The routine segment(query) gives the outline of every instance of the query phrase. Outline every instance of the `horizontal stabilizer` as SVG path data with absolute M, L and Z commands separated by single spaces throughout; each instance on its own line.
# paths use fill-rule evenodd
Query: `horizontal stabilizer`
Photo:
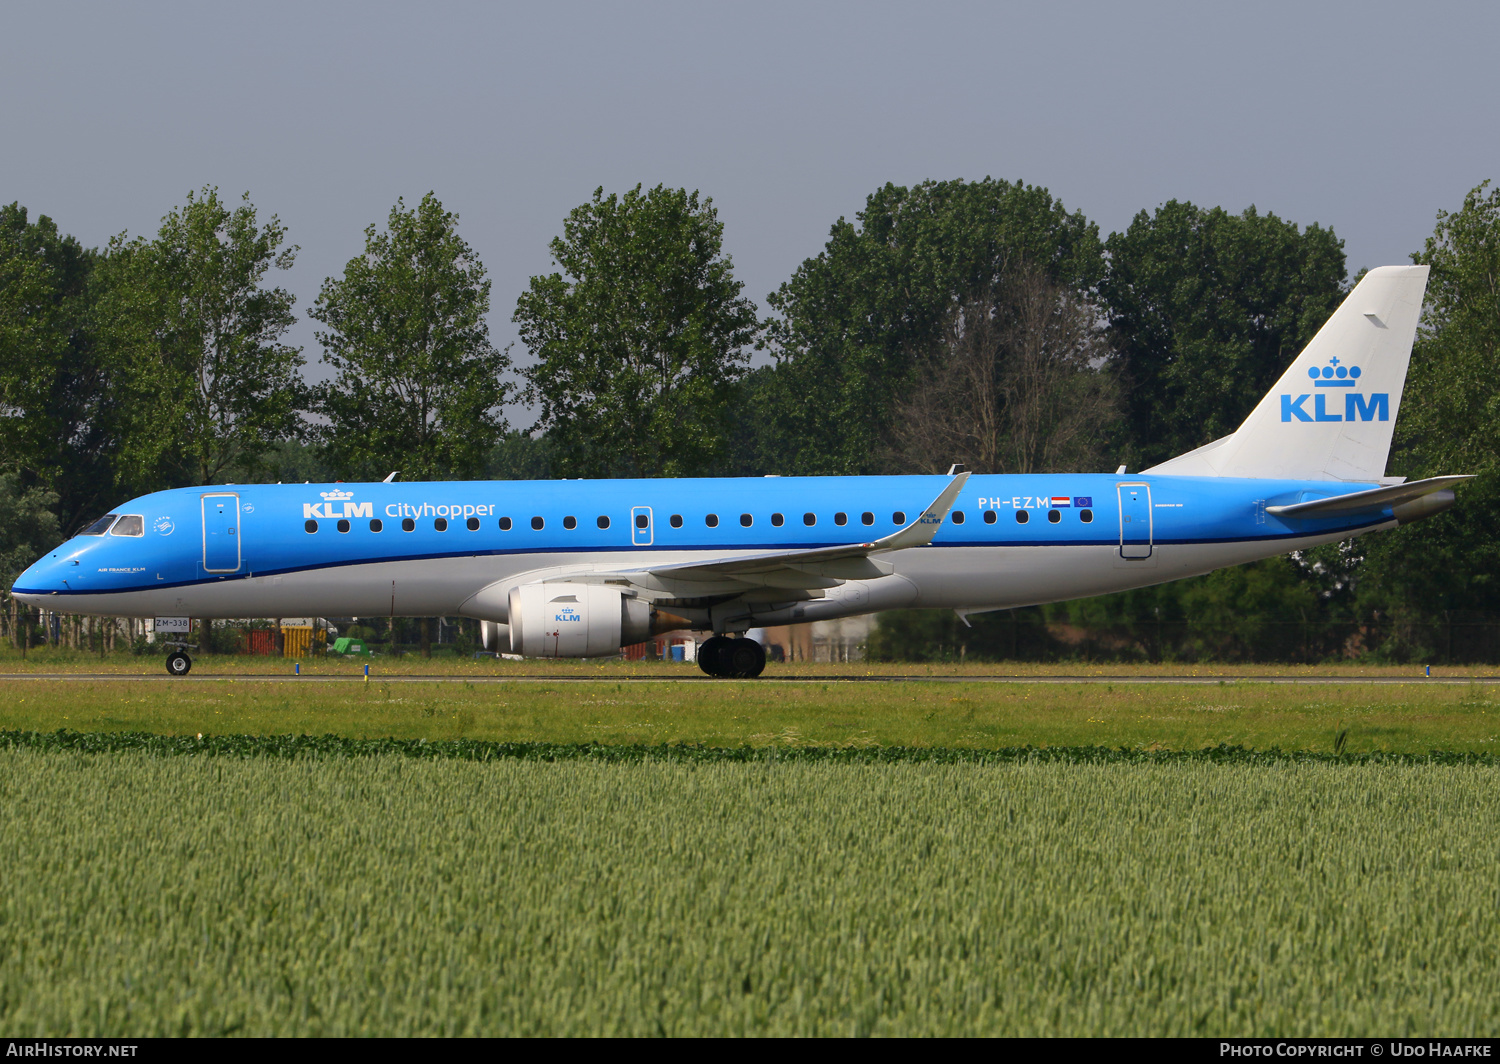
M 1285 505 L 1266 507 L 1266 513 L 1276 517 L 1291 518 L 1324 518 L 1391 509 L 1440 491 L 1449 490 L 1455 485 L 1473 477 L 1462 475 L 1452 475 L 1432 478 L 1386 487 Z

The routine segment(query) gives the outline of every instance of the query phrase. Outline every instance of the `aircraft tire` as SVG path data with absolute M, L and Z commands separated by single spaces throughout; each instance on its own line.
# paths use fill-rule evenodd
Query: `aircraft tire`
M 727 675 L 724 651 L 732 641 L 722 636 L 714 636 L 704 642 L 698 649 L 697 660 L 701 670 L 710 677 L 722 678 Z
M 726 675 L 742 679 L 756 678 L 763 672 L 766 662 L 766 654 L 764 648 L 755 640 L 743 638 L 730 641 L 722 656 L 728 666 L 725 671 Z
M 166 667 L 168 674 L 174 677 L 186 676 L 191 668 L 191 658 L 183 651 L 174 651 L 167 656 Z

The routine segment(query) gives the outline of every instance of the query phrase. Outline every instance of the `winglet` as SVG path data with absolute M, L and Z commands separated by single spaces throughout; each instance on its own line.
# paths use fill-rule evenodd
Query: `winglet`
M 871 553 L 895 550 L 926 545 L 932 541 L 971 474 L 966 471 L 956 475 L 933 502 L 922 513 L 916 520 L 894 533 L 873 542 L 869 547 Z

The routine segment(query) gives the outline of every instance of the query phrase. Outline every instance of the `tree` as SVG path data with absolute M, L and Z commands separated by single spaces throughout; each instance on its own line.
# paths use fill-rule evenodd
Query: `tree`
M 1439 211 L 1435 231 L 1412 261 L 1431 267 L 1425 303 L 1395 434 L 1391 471 L 1413 478 L 1456 473 L 1477 474 L 1477 479 L 1459 487 L 1457 507 L 1442 516 L 1371 538 L 1360 594 L 1363 607 L 1412 624 L 1452 621 L 1457 610 L 1494 614 L 1500 585 L 1500 379 L 1495 368 L 1500 356 L 1500 193 L 1486 181 L 1469 192 L 1460 211 Z M 1384 649 L 1393 656 L 1421 656 L 1437 651 L 1406 633 Z
M 57 493 L 56 508 L 64 530 L 73 530 L 97 516 L 113 480 L 111 458 L 114 447 L 111 419 L 115 392 L 102 361 L 92 322 L 92 303 L 98 288 L 97 254 L 58 232 L 55 222 L 44 215 L 29 223 L 26 209 L 15 203 L 0 208 L 0 465 L 16 473 L 20 489 L 42 488 Z
M 1151 214 L 1141 211 L 1125 232 L 1112 234 L 1106 242 L 1109 268 L 1100 286 L 1126 386 L 1126 422 L 1131 464 L 1136 468 L 1152 465 L 1233 432 L 1344 297 L 1345 260 L 1341 241 L 1329 230 L 1314 224 L 1304 230 L 1269 213 L 1261 216 L 1253 206 L 1239 215 L 1172 200 Z
M 328 328 L 316 334 L 335 377 L 322 392 L 319 408 L 330 420 L 325 433 L 330 461 L 349 476 L 376 480 L 397 469 L 409 480 L 475 477 L 482 472 L 489 453 L 507 429 L 501 410 L 512 389 L 501 377 L 510 364 L 508 355 L 490 344 L 487 322 L 491 285 L 481 260 L 457 232 L 458 214 L 447 212 L 431 191 L 411 210 L 401 200 L 391 209 L 384 232 L 367 226 L 365 252 L 347 263 L 342 278 L 326 278 L 310 315 Z
M 1095 304 L 1036 269 L 1015 266 L 990 292 L 960 305 L 951 313 L 938 354 L 922 362 L 909 395 L 896 403 L 891 431 L 893 468 L 909 472 L 935 472 L 956 461 L 981 474 L 1074 471 L 1099 467 L 1104 443 L 1118 415 L 1118 391 Z
M 262 286 L 268 270 L 292 267 L 298 247 L 284 246 L 285 229 L 275 216 L 261 227 L 247 192 L 234 210 L 220 201 L 216 187 L 206 187 L 164 218 L 155 240 L 115 238 L 104 266 L 110 282 L 99 307 L 114 369 L 123 390 L 119 480 L 137 492 L 177 485 L 217 483 L 235 469 L 252 469 L 272 443 L 297 433 L 306 398 L 300 375 L 301 350 L 279 342 L 293 322 L 294 296 L 283 289 Z
M 758 333 L 757 312 L 733 276 L 732 261 L 722 250 L 723 227 L 708 197 L 660 186 L 642 194 L 640 185 L 620 197 L 597 188 L 591 201 L 572 210 L 550 248 L 559 272 L 533 277 L 512 318 L 536 363 L 525 370 L 528 401 L 541 404 L 537 430 L 549 432 L 556 472 L 573 475 L 682 476 L 706 472 L 724 454 L 733 392 Z
M 1053 282 L 1086 294 L 1103 274 L 1103 258 L 1097 228 L 1079 212 L 1069 213 L 1046 189 L 987 178 L 978 182 L 926 182 L 911 189 L 888 184 L 869 197 L 855 224 L 839 218 L 822 253 L 806 261 L 768 300 L 780 316 L 770 323 L 768 338 L 778 363 L 769 408 L 775 415 L 761 434 L 767 465 L 782 473 L 868 473 L 882 470 L 893 406 L 911 387 L 917 368 L 942 345 L 945 330 L 963 305 L 990 293 L 1024 262 Z
M 42 488 L 22 489 L 15 474 L 0 474 L 0 590 L 3 590 L 13 644 L 21 647 L 18 603 L 10 595 L 15 579 L 31 564 L 62 539 L 54 509 L 58 501 L 57 495 Z

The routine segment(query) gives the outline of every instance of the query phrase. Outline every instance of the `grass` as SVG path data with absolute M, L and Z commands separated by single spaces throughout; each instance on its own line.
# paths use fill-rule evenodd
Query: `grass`
M 380 682 L 339 684 L 275 682 L 246 677 L 206 682 L 0 679 L 0 729 L 152 732 L 167 735 L 311 735 L 438 740 L 466 738 L 508 742 L 810 746 L 994 749 L 1027 746 L 1189 750 L 1226 745 L 1262 750 L 1331 750 L 1340 731 L 1350 754 L 1456 752 L 1500 754 L 1500 683 L 1382 686 L 1343 684 L 1284 686 L 1229 681 L 1204 685 L 911 683 L 889 684 L 718 682 L 691 684 L 602 680 L 596 683 Z
M 194 1035 L 729 1034 L 1455 1035 L 1492 1038 L 1500 1024 L 1495 829 L 1500 800 L 1495 767 L 1422 764 L 1170 761 L 863 764 L 761 756 L 747 761 L 438 759 L 401 756 L 165 757 L 143 750 L 92 753 L 1 747 L 0 1035 L 9 1037 Z
M 1179 663 L 1135 664 L 1072 662 L 1050 663 L 1014 662 L 986 663 L 812 663 L 768 664 L 766 678 L 855 678 L 889 676 L 937 677 L 1028 676 L 1115 676 L 1137 678 L 1172 676 L 1247 678 L 1262 676 L 1327 677 L 1413 677 L 1425 675 L 1423 665 L 1320 664 L 1316 665 L 1265 664 L 1243 665 Z M 438 676 L 449 677 L 564 676 L 574 678 L 639 679 L 701 676 L 695 664 L 666 664 L 656 660 L 629 662 L 618 659 L 574 661 L 425 658 L 411 656 L 362 659 L 319 656 L 300 660 L 303 674 L 314 676 L 357 676 L 367 662 L 376 676 Z M 162 676 L 165 654 L 135 655 L 122 650 L 102 658 L 97 653 L 34 646 L 24 658 L 7 644 L 0 644 L 0 674 L 77 673 Z M 290 674 L 295 663 L 292 659 L 245 655 L 194 655 L 194 675 L 250 676 Z M 1500 665 L 1432 666 L 1432 677 L 1492 677 L 1500 682 Z
M 1002 1034 L 1493 1037 L 1500 1028 L 1500 856 L 1494 826 L 1500 813 L 1500 682 L 1458 685 L 1068 684 L 902 683 L 656 682 L 682 667 L 553 663 L 519 683 L 490 682 L 498 667 L 445 662 L 443 682 L 297 683 L 239 673 L 204 682 L 0 679 L 0 1037 L 197 1035 Z

